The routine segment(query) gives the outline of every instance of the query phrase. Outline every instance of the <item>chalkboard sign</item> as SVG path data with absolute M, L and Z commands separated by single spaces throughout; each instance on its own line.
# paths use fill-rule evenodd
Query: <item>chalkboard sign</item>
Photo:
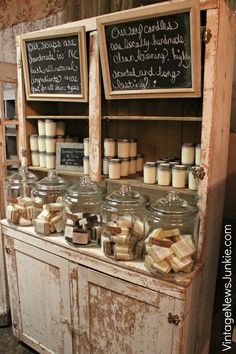
M 86 55 L 86 43 L 84 27 L 80 27 L 67 30 L 53 30 L 41 32 L 30 33 L 22 36 L 22 45 L 23 65 L 25 81 L 26 95 L 28 100 L 46 100 L 81 101 L 87 101 L 88 97 L 87 79 L 88 80 Z
M 83 171 L 83 165 L 84 147 L 83 143 L 57 143 L 56 160 L 56 169 L 61 170 Z
M 176 3 L 165 3 L 143 7 L 121 13 L 102 17 L 97 19 L 97 24 L 99 36 L 99 41 L 106 98 L 111 99 L 128 98 L 201 96 L 201 66 L 199 1 L 191 0 L 189 1 L 180 1 Z

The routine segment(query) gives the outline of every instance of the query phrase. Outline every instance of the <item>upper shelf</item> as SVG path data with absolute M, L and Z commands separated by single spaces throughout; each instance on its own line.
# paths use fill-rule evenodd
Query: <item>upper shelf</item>
M 102 116 L 103 121 L 104 120 L 134 120 L 141 121 L 145 120 L 154 121 L 197 121 L 201 122 L 202 121 L 202 117 L 185 116 L 178 117 L 172 116 L 131 116 L 114 115 L 110 116 L 111 115 L 109 115 Z M 89 116 L 85 115 L 55 115 L 51 116 L 47 115 L 31 115 L 33 116 L 28 115 L 25 119 L 63 119 L 67 120 L 68 119 L 79 119 L 77 120 L 89 119 Z

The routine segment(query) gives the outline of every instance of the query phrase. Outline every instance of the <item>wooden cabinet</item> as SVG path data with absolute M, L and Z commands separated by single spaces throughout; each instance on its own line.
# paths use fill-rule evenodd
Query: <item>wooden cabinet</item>
M 178 310 L 178 316 L 181 317 L 180 321 L 184 320 L 181 314 L 181 306 L 184 302 L 174 298 L 143 287 L 126 282 L 80 266 L 78 267 L 79 281 L 79 321 L 80 327 L 83 331 L 83 336 L 81 342 L 81 349 L 80 353 L 102 353 L 106 354 L 115 353 L 127 353 L 138 354 L 145 353 L 152 354 L 181 353 L 181 332 L 182 326 L 173 325 L 168 322 L 168 313 L 175 314 Z
M 14 334 L 21 340 L 40 352 L 47 353 L 72 353 L 72 337 L 70 329 L 71 322 L 70 299 L 69 266 L 68 260 L 64 259 L 20 241 L 6 238 L 5 248 L 6 262 L 10 295 L 10 301 Z

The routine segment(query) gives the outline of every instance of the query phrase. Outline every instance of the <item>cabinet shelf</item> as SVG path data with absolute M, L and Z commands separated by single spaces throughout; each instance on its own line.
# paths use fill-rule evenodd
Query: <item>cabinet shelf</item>
M 71 171 L 61 170 L 57 170 L 58 174 L 68 176 L 83 176 L 86 175 L 82 172 L 78 171 Z M 48 171 L 52 170 L 52 169 L 40 167 L 32 166 L 27 167 L 31 170 L 42 172 L 43 172 L 47 173 Z
M 51 115 L 53 116 L 47 115 L 28 115 L 27 114 L 26 119 L 61 119 L 65 120 L 70 119 L 76 119 L 80 120 L 89 119 L 89 116 L 85 115 Z

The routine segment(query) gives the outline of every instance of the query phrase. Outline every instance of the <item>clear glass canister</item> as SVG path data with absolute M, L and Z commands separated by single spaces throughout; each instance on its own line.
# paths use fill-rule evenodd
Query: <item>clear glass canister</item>
M 65 180 L 59 176 L 55 170 L 50 170 L 48 176 L 38 182 L 36 186 L 32 192 L 32 199 L 34 207 L 34 218 L 33 222 L 35 230 L 38 234 L 48 235 L 52 233 L 59 233 L 64 230 L 63 209 L 64 208 L 63 197 L 65 196 L 68 186 Z
M 195 257 L 198 238 L 199 218 L 197 206 L 192 205 L 185 200 L 180 198 L 177 192 L 172 191 L 168 193 L 167 197 L 159 199 L 149 207 L 151 214 L 148 220 L 149 227 L 150 227 L 148 235 L 145 241 L 146 251 L 145 263 L 150 272 L 163 274 L 176 273 L 180 272 L 189 273 L 193 270 L 194 261 Z
M 9 222 L 22 226 L 28 226 L 32 225 L 33 213 L 33 208 L 31 198 L 31 192 L 35 185 L 37 181 L 37 177 L 32 173 L 28 171 L 27 167 L 20 167 L 18 172 L 9 177 L 5 178 L 5 184 L 6 204 L 7 202 L 6 211 L 6 217 Z
M 126 261 L 136 259 L 141 259 L 143 255 L 144 240 L 148 231 L 148 226 L 146 222 L 147 216 L 147 205 L 149 201 L 148 197 L 137 192 L 131 189 L 130 185 L 122 185 L 120 189 L 113 192 L 103 198 L 101 208 L 101 214 L 103 226 L 102 228 L 101 245 L 103 251 L 106 256 L 122 261 Z
M 86 176 L 81 178 L 78 184 L 70 188 L 64 200 L 65 204 L 65 228 L 64 235 L 66 240 L 70 243 L 76 246 L 88 246 L 100 244 L 101 231 L 100 214 L 100 204 L 102 198 L 106 192 L 105 188 L 104 188 L 93 182 L 92 182 L 90 178 Z

